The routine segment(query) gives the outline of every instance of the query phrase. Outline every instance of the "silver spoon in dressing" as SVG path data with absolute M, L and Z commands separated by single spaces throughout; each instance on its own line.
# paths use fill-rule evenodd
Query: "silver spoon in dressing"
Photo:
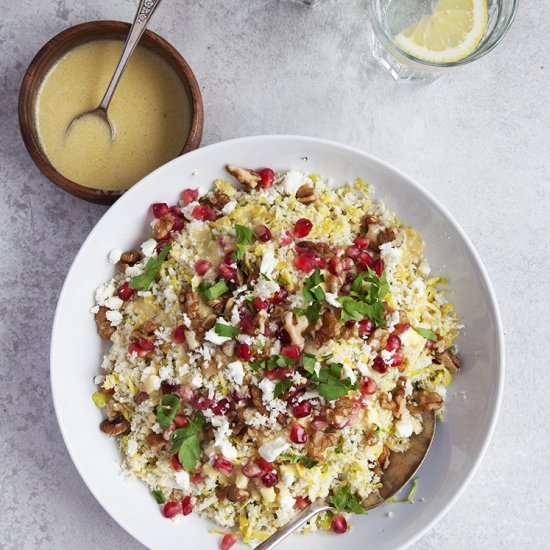
M 96 117 L 104 122 L 108 125 L 110 131 L 111 141 L 115 136 L 115 129 L 111 121 L 108 116 L 108 109 L 117 86 L 130 58 L 143 34 L 153 14 L 162 0 L 140 0 L 137 12 L 130 30 L 123 50 L 110 82 L 102 99 L 98 107 L 92 110 L 77 115 L 70 123 L 66 131 L 66 136 L 78 121 L 85 117 L 92 116 Z
M 409 449 L 403 453 L 391 453 L 389 466 L 383 473 L 381 480 L 382 486 L 377 492 L 370 495 L 362 504 L 367 511 L 376 508 L 391 498 L 398 492 L 410 481 L 422 464 L 429 450 L 434 437 L 436 421 L 434 412 L 422 413 L 423 430 L 420 434 L 411 436 Z M 308 506 L 303 510 L 288 523 L 255 548 L 255 550 L 270 550 L 294 532 L 319 513 L 332 509 L 327 499 L 319 499 Z

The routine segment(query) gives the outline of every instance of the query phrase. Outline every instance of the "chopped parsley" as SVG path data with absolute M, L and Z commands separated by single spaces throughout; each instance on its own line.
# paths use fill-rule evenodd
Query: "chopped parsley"
M 319 268 L 316 268 L 311 276 L 305 279 L 304 283 L 303 292 L 303 296 L 305 300 L 306 304 L 308 304 L 314 301 L 319 301 L 325 299 L 325 293 L 323 289 L 318 285 L 325 281 L 325 277 L 320 272 Z
M 167 394 L 162 397 L 160 404 L 156 407 L 156 420 L 162 429 L 168 429 L 172 423 L 179 407 L 180 403 L 180 398 L 174 394 Z
M 292 380 L 288 378 L 284 378 L 284 379 L 276 383 L 273 394 L 274 398 L 277 398 L 289 389 L 292 384 Z
M 203 294 L 207 301 L 215 300 L 230 290 L 225 281 L 221 280 L 213 285 L 211 283 L 203 282 L 199 285 L 199 289 Z
M 366 514 L 367 512 L 357 499 L 352 494 L 349 486 L 344 486 L 334 493 L 328 500 L 331 505 L 339 512 L 345 511 L 357 514 Z
M 293 362 L 291 358 L 281 355 L 273 355 L 268 358 L 263 360 L 252 362 L 250 364 L 251 368 L 255 371 L 262 369 L 270 370 L 279 367 L 283 367 L 287 368 L 291 366 Z
M 166 501 L 163 493 L 159 490 L 153 490 L 154 491 L 151 491 L 152 496 L 153 496 L 158 504 L 164 504 Z
M 287 459 L 293 464 L 295 464 L 299 462 L 303 464 L 306 468 L 310 469 L 315 467 L 319 462 L 306 456 L 296 454 L 288 453 L 284 453 L 280 457 Z
M 173 443 L 172 452 L 178 452 L 178 457 L 185 470 L 189 471 L 194 468 L 199 461 L 201 452 L 199 435 L 205 422 L 205 418 L 201 412 L 197 411 L 192 418 L 188 418 L 188 425 L 183 428 L 177 429 L 172 432 L 171 437 Z
M 359 321 L 366 317 L 370 319 L 376 327 L 385 327 L 386 323 L 384 318 L 385 308 L 383 301 L 384 298 L 389 291 L 389 285 L 384 271 L 379 278 L 372 269 L 368 268 L 368 270 L 357 275 L 353 281 L 351 286 L 350 293 L 346 296 L 341 296 L 337 299 L 342 305 L 342 310 L 340 321 L 345 322 L 349 320 Z
M 438 338 L 435 332 L 432 331 L 432 330 L 420 327 L 415 328 L 415 330 L 419 335 L 429 340 L 434 341 L 438 341 Z
M 413 498 L 417 490 L 418 481 L 418 477 L 417 477 L 413 479 L 412 487 L 407 497 L 400 499 L 393 498 L 388 500 L 388 502 L 393 503 L 403 503 L 407 502 L 409 503 L 413 503 Z
M 315 373 L 316 358 L 312 355 L 304 352 L 303 357 L 303 367 L 305 371 L 312 375 Z
M 341 373 L 343 369 L 343 365 L 339 363 L 334 363 L 326 367 L 321 368 L 318 374 L 314 373 L 311 379 L 314 382 L 318 382 L 317 390 L 321 396 L 328 400 L 334 400 L 344 396 L 351 390 L 355 390 L 360 386 L 356 383 L 352 383 L 350 378 L 341 379 Z
M 137 276 L 133 277 L 129 283 L 129 287 L 133 289 L 146 291 L 148 290 L 160 271 L 162 265 L 171 249 L 171 244 L 167 244 L 157 256 L 148 260 L 143 273 Z
M 245 245 L 251 244 L 254 236 L 254 232 L 250 229 L 242 225 L 236 224 L 235 226 L 236 236 L 237 250 L 234 252 L 232 257 L 233 261 L 238 261 L 244 257 L 245 249 Z
M 220 323 L 216 323 L 214 327 L 215 332 L 220 336 L 225 337 L 233 338 L 239 334 L 240 330 L 236 327 L 229 325 Z

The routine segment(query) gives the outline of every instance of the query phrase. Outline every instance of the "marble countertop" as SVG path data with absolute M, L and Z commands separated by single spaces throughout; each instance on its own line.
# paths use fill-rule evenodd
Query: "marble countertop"
M 550 67 L 543 45 L 548 42 L 549 3 L 522 3 L 515 23 L 506 39 L 492 54 L 427 86 L 397 83 L 371 59 L 368 47 L 365 0 L 328 0 L 312 10 L 285 0 L 165 0 L 150 26 L 174 44 L 189 61 L 202 87 L 205 109 L 204 144 L 250 134 L 289 133 L 323 137 L 360 147 L 402 168 L 446 204 L 473 241 L 487 267 L 499 300 L 506 333 L 507 369 L 504 401 L 497 428 L 485 460 L 466 491 L 447 517 L 412 547 L 416 550 L 549 548 L 550 477 L 548 473 L 550 356 L 549 324 L 550 302 Z M 2 91 L 0 99 L 0 209 L 3 226 L 0 241 L 0 402 L 0 547 L 4 549 L 50 549 L 142 548 L 102 510 L 81 480 L 66 451 L 54 417 L 48 374 L 49 335 L 56 301 L 67 270 L 85 236 L 104 212 L 106 207 L 87 204 L 53 187 L 36 169 L 22 145 L 16 116 L 18 88 L 27 65 L 46 40 L 69 25 L 96 19 L 131 19 L 136 4 L 134 0 L 79 2 L 72 0 L 3 2 L 0 35 Z

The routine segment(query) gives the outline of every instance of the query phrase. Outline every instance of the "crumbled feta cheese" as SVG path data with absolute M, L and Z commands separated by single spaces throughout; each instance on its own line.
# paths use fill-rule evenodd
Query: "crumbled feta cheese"
M 396 352 L 392 350 L 392 351 L 384 349 L 380 353 L 381 358 L 387 363 L 390 363 L 395 353 Z
M 231 443 L 228 438 L 231 434 L 231 430 L 228 419 L 223 416 L 214 416 L 211 420 L 211 424 L 217 428 L 215 437 L 214 446 L 218 448 L 224 457 L 229 460 L 235 460 L 238 455 L 236 448 Z
M 112 326 L 117 326 L 121 323 L 123 319 L 122 314 L 118 311 L 117 311 L 110 310 L 106 312 L 106 317 Z
M 235 209 L 237 205 L 237 201 L 233 200 L 230 200 L 222 209 L 222 213 L 225 215 L 230 215 Z
M 103 304 L 108 308 L 112 310 L 115 310 L 120 309 L 123 303 L 123 300 L 117 296 L 113 296 L 104 301 L 106 302 Z
M 275 384 L 271 379 L 265 378 L 260 382 L 259 386 L 263 393 L 262 399 L 264 403 L 270 403 L 274 398 L 274 394 Z
M 274 281 L 266 280 L 261 277 L 257 280 L 255 287 L 254 292 L 259 298 L 266 300 L 273 296 L 273 294 L 279 290 L 279 284 Z
M 155 239 L 148 239 L 148 240 L 144 242 L 141 246 L 141 250 L 144 256 L 148 258 L 149 257 L 153 256 L 156 252 L 157 242 Z
M 120 261 L 121 256 L 123 252 L 119 249 L 114 249 L 112 250 L 111 250 L 108 256 L 108 260 L 111 264 L 115 265 L 116 264 Z
M 405 416 L 395 424 L 395 432 L 398 437 L 403 438 L 407 438 L 411 436 L 413 432 L 413 423 L 410 415 Z
M 133 456 L 137 453 L 138 447 L 137 443 L 134 439 L 130 438 L 127 442 L 127 450 L 128 454 L 131 458 Z
M 234 327 L 235 326 L 239 325 L 241 319 L 240 314 L 239 307 L 240 306 L 236 305 L 233 308 L 231 316 L 231 323 Z
M 196 389 L 202 386 L 203 382 L 203 378 L 200 372 L 195 372 L 192 377 L 190 382 L 191 388 Z
M 386 270 L 392 273 L 395 268 L 401 261 L 402 256 L 402 252 L 401 248 L 393 247 L 391 242 L 380 244 L 380 254 L 385 266 Z
M 273 271 L 276 267 L 279 261 L 275 257 L 273 249 L 268 248 L 264 249 L 260 267 L 260 273 L 264 274 L 269 277 L 271 276 Z
M 188 328 L 191 326 L 191 321 L 190 319 L 186 313 L 183 313 L 182 317 L 184 326 Z
M 154 374 L 150 374 L 152 375 L 147 376 L 144 381 L 144 388 L 147 393 L 151 393 L 159 389 L 161 384 L 161 380 L 160 377 Z
M 290 448 L 290 444 L 285 437 L 280 436 L 274 439 L 268 441 L 259 447 L 258 451 L 261 457 L 265 460 L 269 462 L 273 462 L 280 454 L 284 452 Z
M 351 383 L 355 383 L 356 379 L 356 375 L 354 371 L 349 364 L 345 363 L 343 365 L 343 369 L 342 369 L 344 376 L 345 377 L 350 379 Z
M 99 311 L 99 307 L 100 306 L 96 305 L 94 306 L 90 309 L 90 313 L 95 314 Z
M 228 374 L 228 378 L 238 385 L 242 385 L 244 378 L 244 371 L 243 364 L 239 361 L 235 361 L 227 364 Z
M 128 276 L 133 277 L 138 276 L 143 273 L 143 267 L 138 264 L 135 264 L 137 265 L 127 267 L 125 273 Z
M 341 303 L 337 301 L 337 297 L 338 297 L 336 294 L 332 293 L 325 292 L 325 294 L 326 300 L 328 304 L 333 306 L 334 307 L 339 308 L 343 307 Z
M 283 187 L 286 192 L 291 195 L 295 195 L 298 190 L 304 183 L 305 178 L 303 173 L 296 170 L 291 170 L 285 174 L 283 181 Z
M 98 305 L 105 305 L 105 301 L 109 298 L 113 296 L 115 292 L 115 287 L 114 282 L 110 281 L 103 284 L 96 290 L 95 297 L 96 301 Z
M 174 478 L 177 485 L 177 486 L 185 491 L 189 490 L 190 486 L 190 477 L 188 472 L 184 470 L 174 472 Z
M 197 201 L 194 201 L 181 208 L 181 211 L 185 218 L 190 221 L 194 220 L 192 213 L 195 207 L 200 205 Z
M 287 512 L 292 510 L 295 504 L 295 500 L 292 496 L 288 490 L 282 490 L 279 494 L 279 503 L 282 509 Z

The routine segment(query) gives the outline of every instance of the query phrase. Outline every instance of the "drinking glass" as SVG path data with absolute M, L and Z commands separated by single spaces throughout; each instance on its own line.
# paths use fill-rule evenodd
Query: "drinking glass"
M 430 13 L 435 2 L 431 0 L 367 0 L 368 15 L 371 28 L 371 44 L 373 57 L 392 74 L 396 80 L 412 81 L 410 80 L 429 81 L 438 77 L 444 72 L 456 67 L 465 65 L 480 58 L 492 50 L 502 39 L 513 22 L 517 10 L 518 0 L 487 0 L 488 14 L 488 21 L 485 33 L 473 52 L 461 59 L 451 62 L 432 62 L 419 59 L 404 51 L 395 44 L 393 37 L 409 24 L 419 20 L 422 16 Z

